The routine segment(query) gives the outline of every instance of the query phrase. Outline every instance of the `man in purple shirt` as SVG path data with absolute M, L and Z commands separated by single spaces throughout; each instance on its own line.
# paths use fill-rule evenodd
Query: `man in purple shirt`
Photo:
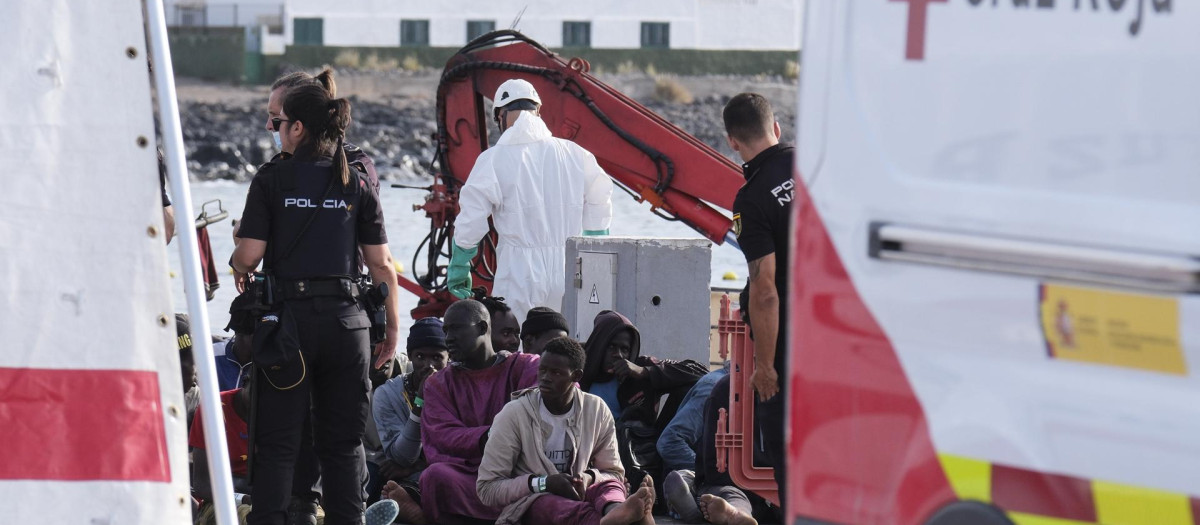
M 444 328 L 451 365 L 427 379 L 423 400 L 422 427 L 423 449 L 429 465 L 420 478 L 423 509 L 429 522 L 448 525 L 483 520 L 497 520 L 502 509 L 485 505 L 479 499 L 476 489 L 476 477 L 493 419 L 510 399 L 511 393 L 537 385 L 538 356 L 494 351 L 491 337 L 491 318 L 483 304 L 472 299 L 454 303 L 445 314 Z

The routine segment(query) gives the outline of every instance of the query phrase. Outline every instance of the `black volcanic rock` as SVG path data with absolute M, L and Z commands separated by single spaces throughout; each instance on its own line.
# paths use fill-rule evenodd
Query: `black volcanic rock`
M 266 112 L 264 107 L 223 103 L 181 102 L 181 117 L 190 174 L 196 180 L 222 179 L 249 181 L 257 171 L 257 167 L 276 153 L 270 134 L 265 127 Z M 347 139 L 362 148 L 375 162 L 379 176 L 385 180 L 428 179 L 434 152 L 433 134 L 436 130 L 435 111 L 433 101 L 392 99 L 387 103 L 352 98 L 352 120 Z M 726 142 L 721 112 L 729 96 L 710 95 L 685 104 L 643 100 L 647 107 L 725 155 L 734 157 Z M 795 116 L 791 104 L 778 104 L 774 107 L 786 141 L 794 140 Z M 492 128 L 490 137 L 494 144 L 495 132 Z

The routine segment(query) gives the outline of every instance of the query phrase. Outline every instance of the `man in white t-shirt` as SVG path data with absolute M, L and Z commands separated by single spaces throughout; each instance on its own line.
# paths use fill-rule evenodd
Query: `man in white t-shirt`
M 540 406 L 540 414 L 542 422 L 550 426 L 551 432 L 545 446 L 545 454 L 554 466 L 558 473 L 568 473 L 574 458 L 575 449 L 574 444 L 575 439 L 568 424 L 568 420 L 574 417 L 577 413 L 576 408 L 572 405 L 567 413 L 559 415 L 551 413 L 544 403 Z
M 478 472 L 477 487 L 479 498 L 486 505 L 505 506 L 496 524 L 541 523 L 560 525 L 614 525 L 653 524 L 654 488 L 650 478 L 632 495 L 627 497 L 623 470 L 618 452 L 614 420 L 604 401 L 597 396 L 580 391 L 576 384 L 582 376 L 585 354 L 580 344 L 566 336 L 546 343 L 539 363 L 538 386 L 517 393 L 514 400 L 506 405 L 495 418 Z

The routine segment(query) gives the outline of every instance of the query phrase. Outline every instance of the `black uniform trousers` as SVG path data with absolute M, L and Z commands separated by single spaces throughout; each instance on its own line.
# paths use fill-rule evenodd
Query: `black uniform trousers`
M 265 379 L 259 383 L 256 437 L 254 460 L 254 506 L 247 522 L 253 525 L 284 525 L 306 418 L 311 406 L 313 448 L 319 460 L 323 484 L 323 504 L 326 525 L 361 524 L 363 513 L 362 481 L 365 468 L 362 440 L 369 411 L 369 371 L 371 355 L 368 331 L 369 321 L 361 306 L 347 298 L 319 297 L 287 301 L 286 306 L 295 318 L 307 374 L 300 384 L 290 390 L 275 390 Z
M 764 454 L 774 470 L 774 477 L 778 486 L 780 502 L 780 508 L 785 508 L 787 497 L 787 455 L 785 435 L 787 419 L 786 404 L 789 388 L 787 379 L 788 369 L 788 360 L 787 347 L 777 349 L 775 366 L 778 376 L 779 392 L 768 401 L 761 401 L 756 393 L 754 397 L 755 403 L 755 421 L 758 427 Z M 784 337 L 782 329 L 778 337 Z

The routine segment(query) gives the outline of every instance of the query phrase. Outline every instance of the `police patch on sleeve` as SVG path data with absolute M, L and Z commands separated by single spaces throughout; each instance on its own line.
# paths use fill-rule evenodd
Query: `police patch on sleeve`
M 742 229 L 742 226 L 740 214 L 735 213 L 732 218 L 732 228 L 734 233 L 736 237 L 740 237 Z

